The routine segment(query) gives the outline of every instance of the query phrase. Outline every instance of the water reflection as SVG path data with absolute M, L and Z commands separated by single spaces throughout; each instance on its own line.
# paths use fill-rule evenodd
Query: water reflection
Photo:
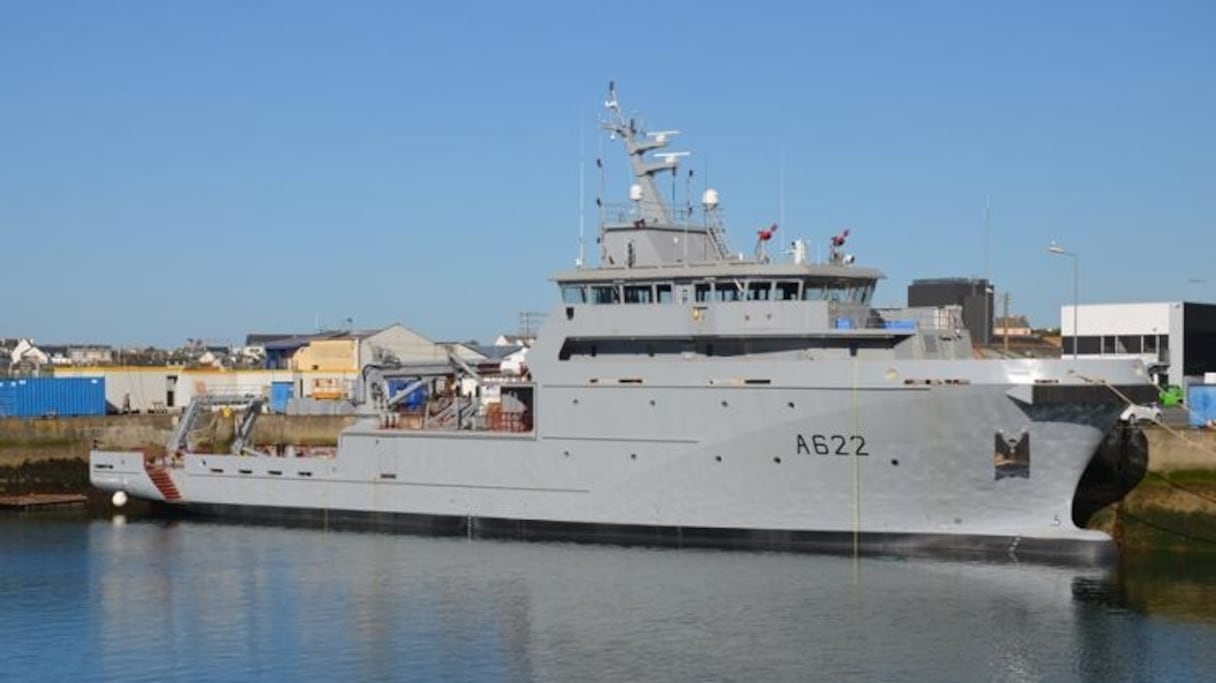
M 1178 620 L 1212 623 L 1216 623 L 1216 555 L 1204 554 L 1181 555 L 1175 554 L 1146 554 L 1124 556 L 1115 575 L 1119 594 L 1128 608 L 1144 614 L 1163 616 Z
M 303 679 L 608 680 L 1142 680 L 1163 675 L 1200 679 L 1216 666 L 1215 577 L 1203 566 L 1195 575 L 1176 564 L 1124 565 L 1111 572 L 1046 566 L 846 558 L 808 555 L 666 550 L 445 539 L 227 525 L 82 522 L 13 525 L 0 520 L 0 627 L 15 632 L 24 660 L 0 653 L 0 670 L 13 671 L 9 664 L 54 659 L 47 634 L 74 633 L 75 660 L 58 659 L 56 675 L 119 680 L 295 678 Z M 56 594 L 33 598 L 49 586 L 31 578 L 51 567 L 65 568 L 75 579 L 55 584 Z M 13 607 L 36 605 L 37 618 L 14 630 Z

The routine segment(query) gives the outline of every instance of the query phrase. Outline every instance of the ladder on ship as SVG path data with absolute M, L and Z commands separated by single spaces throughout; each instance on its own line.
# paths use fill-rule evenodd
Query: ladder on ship
M 150 479 L 163 496 L 166 502 L 175 502 L 180 500 L 182 496 L 174 483 L 170 474 L 167 468 L 149 461 L 145 463 L 145 469 Z
M 729 259 L 731 255 L 729 250 L 729 246 L 726 242 L 724 233 L 720 227 L 712 225 L 708 227 L 706 232 L 718 255 L 722 259 Z

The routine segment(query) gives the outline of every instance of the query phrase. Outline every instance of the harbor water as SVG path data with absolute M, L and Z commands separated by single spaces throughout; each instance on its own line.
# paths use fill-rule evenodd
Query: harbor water
M 487 541 L 166 520 L 80 516 L 0 516 L 0 680 L 109 681 L 419 681 L 726 681 L 785 680 L 1082 681 L 1209 680 L 1216 668 L 1216 570 L 1175 557 L 1130 559 L 1109 571 L 1014 563 L 990 563 Z

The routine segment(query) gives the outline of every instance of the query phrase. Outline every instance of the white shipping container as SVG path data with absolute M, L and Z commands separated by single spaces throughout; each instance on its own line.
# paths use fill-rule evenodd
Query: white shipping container
M 1216 372 L 1205 372 L 1203 376 L 1203 383 L 1206 385 L 1216 385 Z

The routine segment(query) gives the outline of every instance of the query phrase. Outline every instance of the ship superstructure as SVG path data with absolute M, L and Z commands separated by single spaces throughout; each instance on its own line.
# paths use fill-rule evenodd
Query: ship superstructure
M 199 454 L 176 441 L 166 455 L 101 451 L 90 455 L 94 485 L 198 512 L 276 519 L 299 519 L 478 535 L 771 548 L 914 552 L 923 549 L 1096 557 L 1112 552 L 1109 536 L 1081 528 L 1095 508 L 1122 497 L 1144 472 L 1123 449 L 1100 449 L 1126 405 L 1155 395 L 1140 363 L 1118 360 L 983 360 L 975 358 L 957 309 L 875 309 L 871 303 L 881 272 L 857 265 L 845 251 L 847 231 L 832 237 L 826 261 L 811 262 L 800 240 L 774 256 L 768 252 L 781 226 L 757 230 L 754 254 L 734 254 L 727 244 L 716 191 L 706 188 L 698 207 L 674 207 L 659 190 L 658 176 L 678 170 L 681 153 L 663 152 L 676 132 L 647 133 L 624 115 L 611 87 L 604 127 L 624 145 L 633 175 L 627 204 L 601 204 L 600 263 L 555 275 L 562 301 L 550 312 L 523 367 L 475 367 L 453 355 L 449 364 L 368 368 L 364 371 L 365 419 L 342 432 L 336 452 L 299 458 L 246 446 L 227 454 Z M 406 382 L 390 393 L 388 378 Z

